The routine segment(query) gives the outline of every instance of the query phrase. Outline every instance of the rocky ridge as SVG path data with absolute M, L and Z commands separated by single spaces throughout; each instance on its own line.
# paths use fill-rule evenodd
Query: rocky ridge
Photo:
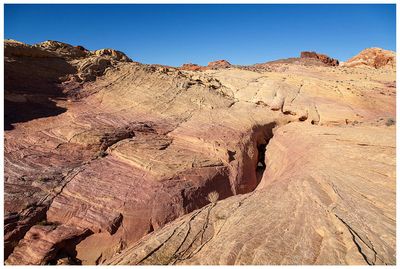
M 339 264 L 395 264 L 395 71 L 390 69 L 372 69 L 281 63 L 275 63 L 271 69 L 246 70 L 221 61 L 199 71 L 136 63 L 117 51 L 103 50 L 94 52 L 58 42 L 46 42 L 31 46 L 9 40 L 5 45 L 5 93 L 6 107 L 5 156 L 5 236 L 6 264 Z M 213 192 L 218 192 L 218 201 L 206 197 Z
M 339 65 L 339 61 L 336 59 L 331 58 L 326 55 L 322 54 L 319 54 L 315 52 L 302 51 L 304 52 L 301 52 L 300 58 L 307 58 L 316 59 L 327 65 L 332 66 L 337 66 Z
M 343 66 L 350 67 L 360 66 L 376 68 L 396 68 L 396 57 L 395 52 L 378 48 L 369 48 L 362 51 L 357 55 L 347 61 L 343 63 Z
M 224 68 L 228 68 L 232 66 L 228 61 L 224 60 L 216 60 L 218 61 L 209 62 L 207 66 L 202 66 L 195 64 L 192 63 L 184 64 L 180 67 L 181 70 L 194 71 L 202 71 L 207 70 Z

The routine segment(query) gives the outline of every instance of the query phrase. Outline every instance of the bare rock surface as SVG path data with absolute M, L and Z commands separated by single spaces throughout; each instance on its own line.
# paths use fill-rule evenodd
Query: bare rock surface
M 181 70 L 196 71 L 205 70 L 206 68 L 206 67 L 198 65 L 199 64 L 187 63 L 185 64 L 183 64 L 180 68 Z
M 79 58 L 85 57 L 91 53 L 86 49 L 81 46 L 74 46 L 64 43 L 61 42 L 48 40 L 41 43 L 39 43 L 33 46 L 49 52 L 50 52 L 58 56 L 58 57 L 70 59 Z
M 301 52 L 300 58 L 307 58 L 316 59 L 327 65 L 332 66 L 337 66 L 339 65 L 339 61 L 336 59 L 331 58 L 328 56 L 323 54 L 319 54 L 315 52 L 314 52 L 305 51 Z
M 38 265 L 55 264 L 58 260 L 64 256 L 68 257 L 76 255 L 74 246 L 81 240 L 92 233 L 89 229 L 84 229 L 62 225 L 58 226 L 54 224 L 48 225 L 36 225 L 31 228 L 15 249 L 6 262 L 6 264 L 15 265 Z
M 218 61 L 209 62 L 207 66 L 201 66 L 197 64 L 190 63 L 184 64 L 180 67 L 181 70 L 194 71 L 201 71 L 213 69 L 219 69 L 228 68 L 232 66 L 228 61 L 224 60 L 216 60 Z
M 304 51 L 300 53 L 300 57 L 296 57 L 276 60 L 263 63 L 256 64 L 249 66 L 237 66 L 238 68 L 251 71 L 260 72 L 285 72 L 289 68 L 296 66 L 305 66 L 310 67 L 314 66 L 319 67 L 333 67 L 339 65 L 339 61 L 326 55 L 314 52 Z
M 309 65 L 278 62 L 267 68 L 241 68 L 217 61 L 216 68 L 187 69 L 136 63 L 120 52 L 108 49 L 93 52 L 80 47 L 52 41 L 31 46 L 15 41 L 5 41 L 5 76 L 6 124 L 5 138 L 5 255 L 7 264 L 283 264 L 395 264 L 395 87 L 395 72 L 391 69 L 370 69 L 330 66 L 323 64 Z M 213 192 L 217 192 L 219 201 L 206 197 Z
M 231 65 L 228 61 L 224 60 L 219 60 L 211 62 L 208 63 L 208 67 L 213 68 L 227 68 L 231 66 Z
M 369 48 L 362 51 L 357 55 L 345 62 L 343 66 L 351 67 L 360 66 L 376 68 L 396 68 L 396 57 L 395 52 L 378 48 Z
M 277 129 L 267 148 L 266 161 L 267 167 L 260 184 L 251 194 L 237 195 L 207 206 L 175 221 L 161 230 L 147 236 L 136 244 L 130 246 L 107 262 L 109 264 L 226 264 L 232 265 L 251 264 L 395 264 L 395 161 L 389 157 L 395 153 L 395 135 L 392 131 L 394 127 L 330 127 L 306 125 L 299 123 L 293 123 Z

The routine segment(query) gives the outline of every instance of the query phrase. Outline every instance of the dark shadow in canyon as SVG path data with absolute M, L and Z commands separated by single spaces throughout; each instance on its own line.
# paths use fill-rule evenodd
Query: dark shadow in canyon
M 28 102 L 24 103 L 5 100 L 4 105 L 4 130 L 10 130 L 14 129 L 12 124 L 20 122 L 26 122 L 34 119 L 55 116 L 63 113 L 67 111 L 67 109 L 57 106 L 56 102 L 49 100 L 42 103 L 36 103 Z
M 13 123 L 26 122 L 34 119 L 53 116 L 66 112 L 66 109 L 58 106 L 54 100 L 61 99 L 66 99 L 66 95 L 63 91 L 61 83 L 67 79 L 68 75 L 76 73 L 76 68 L 64 59 L 55 57 L 51 58 L 27 57 L 22 56 L 18 57 L 5 57 L 4 66 L 4 113 L 5 117 L 4 126 L 5 131 L 13 129 Z
M 259 184 L 262 178 L 264 172 L 266 168 L 265 157 L 266 148 L 267 144 L 260 144 L 257 146 L 258 154 L 258 160 L 256 169 L 257 185 Z
M 273 137 L 273 131 L 277 126 L 275 122 L 262 126 L 260 131 L 261 137 L 256 137 L 257 147 L 256 146 L 257 153 L 256 172 L 256 188 L 258 185 L 261 181 L 264 173 L 266 169 L 266 155 L 267 147 L 270 141 Z
M 82 262 L 76 257 L 77 255 L 76 247 L 80 242 L 93 233 L 91 230 L 86 230 L 83 234 L 74 236 L 66 240 L 60 242 L 53 247 L 53 253 L 48 255 L 52 258 L 48 260 L 47 265 L 82 265 Z

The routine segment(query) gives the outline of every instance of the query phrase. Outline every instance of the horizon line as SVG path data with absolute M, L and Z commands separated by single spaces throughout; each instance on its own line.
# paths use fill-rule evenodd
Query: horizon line
M 367 47 L 362 50 L 357 54 L 352 56 L 346 60 L 342 60 L 338 58 L 332 57 L 332 56 L 317 50 L 300 50 L 297 56 L 289 56 L 285 58 L 270 59 L 260 62 L 249 64 L 238 64 L 230 62 L 228 58 L 220 58 L 206 61 L 208 64 L 212 62 L 223 60 L 228 61 L 231 65 L 236 66 L 248 66 L 267 63 L 275 61 L 293 58 L 299 58 L 301 52 L 314 52 L 319 54 L 323 54 L 331 58 L 335 59 L 339 61 L 339 63 L 345 62 L 357 55 L 361 52 L 367 49 L 371 49 L 375 48 L 390 51 L 396 52 L 396 50 L 391 50 L 375 46 Z M 155 65 L 159 65 L 173 67 L 181 67 L 185 64 L 191 64 L 201 66 L 208 66 L 206 65 L 202 65 L 191 61 L 185 62 L 178 66 L 160 63 L 152 63 L 140 62 L 136 60 L 127 53 L 121 50 L 118 50 L 111 47 L 102 47 L 104 48 L 92 49 L 88 49 L 90 51 L 94 51 L 102 49 L 110 49 L 118 51 L 123 53 L 127 56 L 134 61 L 142 64 Z M 31 44 L 15 39 L 11 38 L 7 38 L 3 37 L 3 42 L 9 40 L 15 41 L 32 46 L 48 41 L 58 42 L 72 46 L 81 46 L 87 49 L 85 45 L 79 44 L 74 45 L 63 41 L 58 40 L 54 40 L 48 39 L 37 43 Z

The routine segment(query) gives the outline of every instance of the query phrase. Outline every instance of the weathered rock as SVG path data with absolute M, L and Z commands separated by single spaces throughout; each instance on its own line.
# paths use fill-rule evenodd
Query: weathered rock
M 5 40 L 4 43 L 4 52 L 5 52 L 4 56 L 7 57 L 23 57 L 42 58 L 57 57 L 57 55 L 53 52 L 34 47 L 15 40 Z
M 231 65 L 228 61 L 224 60 L 219 60 L 217 61 L 209 62 L 207 66 L 202 66 L 195 64 L 189 63 L 187 64 L 183 64 L 180 68 L 181 70 L 196 71 L 202 71 L 212 69 L 226 68 L 231 67 Z
M 7 258 L 12 252 L 14 248 L 22 238 L 27 231 L 34 225 L 38 222 L 44 219 L 46 214 L 47 208 L 46 206 L 39 206 L 31 205 L 19 213 L 11 212 L 5 215 L 4 226 L 4 253 Z M 12 206 L 6 205 L 7 209 Z M 6 190 L 9 191 L 9 189 Z
M 396 57 L 395 52 L 378 48 L 369 48 L 362 51 L 357 55 L 345 62 L 343 66 L 349 67 L 364 66 L 376 68 L 394 68 L 395 70 L 396 64 Z
M 339 61 L 322 54 L 319 54 L 315 52 L 301 52 L 300 57 L 294 58 L 279 59 L 277 60 L 271 61 L 264 63 L 255 64 L 250 66 L 236 66 L 242 70 L 246 70 L 258 72 L 286 72 L 289 68 L 293 68 L 296 66 L 305 66 L 310 67 L 314 66 L 319 67 L 330 67 L 339 65 Z
M 93 52 L 94 55 L 99 56 L 106 56 L 110 57 L 115 60 L 120 61 L 128 62 L 132 62 L 133 61 L 122 52 L 116 50 L 110 49 L 100 49 L 102 50 L 97 50 Z
M 5 102 L 6 110 L 5 117 L 6 129 L 12 128 L 11 124 L 17 122 L 22 122 L 30 120 L 37 117 L 45 117 L 57 115 L 66 112 L 64 108 L 57 105 L 54 99 L 66 98 L 67 96 L 71 97 L 78 93 L 82 83 L 95 80 L 98 77 L 103 75 L 108 69 L 117 65 L 121 62 L 131 62 L 133 61 L 121 52 L 109 49 L 100 50 L 91 52 L 80 46 L 75 47 L 61 42 L 53 41 L 46 41 L 32 46 L 13 40 L 7 40 L 5 43 Z
M 80 58 L 88 56 L 90 52 L 81 46 L 74 46 L 61 42 L 48 40 L 41 43 L 35 44 L 34 47 L 40 48 L 45 51 L 51 52 L 58 56 L 63 58 L 70 59 Z
M 196 72 L 169 67 L 134 63 L 108 50 L 81 57 L 71 56 L 40 58 L 10 55 L 6 61 L 6 100 L 24 105 L 31 100 L 50 100 L 63 111 L 51 114 L 37 113 L 24 120 L 13 120 L 5 133 L 5 242 L 9 264 L 74 263 L 92 264 L 111 263 L 265 264 L 332 264 L 395 263 L 394 182 L 394 148 L 395 127 L 387 123 L 395 118 L 395 71 L 388 70 L 329 67 L 315 59 L 322 66 L 284 63 L 276 63 L 274 69 L 249 71 L 234 67 L 202 70 Z M 209 205 L 208 193 L 219 192 L 219 202 Z M 6 116 L 13 110 L 20 119 L 25 112 L 6 105 Z M 53 230 L 35 225 L 42 221 L 57 224 Z M 148 252 L 164 241 L 168 241 L 160 251 Z M 49 53 L 71 53 L 50 46 Z M 47 48 L 18 45 L 25 50 Z M 38 88 L 29 87 L 34 81 Z M 43 113 L 43 106 L 36 109 Z M 69 66 L 68 72 L 61 66 Z
M 214 69 L 217 68 L 227 68 L 231 66 L 231 65 L 228 61 L 224 60 L 219 60 L 217 61 L 209 62 L 207 67 Z
M 65 226 L 64 225 L 58 226 L 54 224 L 47 224 L 45 225 L 37 225 L 33 226 L 21 241 L 7 260 L 5 264 L 20 265 L 27 265 L 31 264 L 42 265 L 49 264 L 57 260 L 57 255 L 64 255 L 75 256 L 74 246 L 85 237 L 92 233 L 87 229 L 80 229 L 75 227 Z
M 189 64 L 183 64 L 180 68 L 180 69 L 185 70 L 194 71 L 205 70 L 205 67 L 197 65 L 198 64 L 187 63 Z
M 304 51 L 302 52 L 301 53 L 300 58 L 309 58 L 316 59 L 330 66 L 337 66 L 339 65 L 339 61 L 335 59 L 331 58 L 326 55 L 322 54 L 319 54 L 315 52 Z
M 105 263 L 114 265 L 173 264 L 201 264 L 206 265 L 225 264 L 230 265 L 253 264 L 395 264 L 395 158 L 395 135 L 392 128 L 372 127 L 330 127 L 306 125 L 302 123 L 292 123 L 278 129 L 268 146 L 265 160 L 267 165 L 263 178 L 256 191 L 249 194 L 235 196 L 205 207 L 175 221 L 128 247 Z

